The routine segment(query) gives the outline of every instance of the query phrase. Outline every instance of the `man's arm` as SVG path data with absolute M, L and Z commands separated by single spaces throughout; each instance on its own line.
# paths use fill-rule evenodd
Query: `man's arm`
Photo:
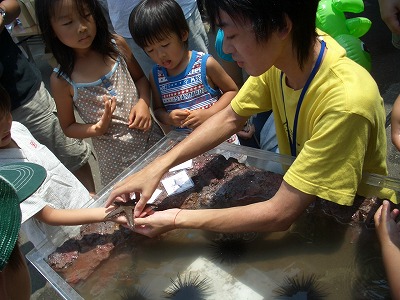
M 186 138 L 176 146 L 164 155 L 158 158 L 142 170 L 128 177 L 115 185 L 106 203 L 106 207 L 110 205 L 116 197 L 120 196 L 127 197 L 129 193 L 141 194 L 140 200 L 135 208 L 135 217 L 139 216 L 148 200 L 152 195 L 159 183 L 163 174 L 167 172 L 170 168 L 199 155 L 215 147 L 242 128 L 247 119 L 236 114 L 230 105 L 207 120 L 197 128 Z
M 264 231 L 269 232 L 286 231 L 294 222 L 316 198 L 315 196 L 303 193 L 290 185 L 283 181 L 277 193 L 271 199 L 261 202 L 244 206 L 221 209 L 188 210 L 172 209 L 164 211 L 157 211 L 143 218 L 136 218 L 135 223 L 136 227 L 135 232 L 153 237 L 173 229 L 184 228 L 200 229 L 221 232 L 250 232 L 255 231 L 259 232 Z

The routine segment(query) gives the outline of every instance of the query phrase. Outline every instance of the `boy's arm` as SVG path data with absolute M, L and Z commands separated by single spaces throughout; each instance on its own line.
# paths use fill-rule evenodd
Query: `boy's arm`
M 201 110 L 196 110 L 192 111 L 188 117 L 184 121 L 182 125 L 184 127 L 188 127 L 193 129 L 197 127 L 210 117 L 227 107 L 238 91 L 237 85 L 230 76 L 226 73 L 222 67 L 214 58 L 210 56 L 206 62 L 206 71 L 208 84 L 213 88 L 219 88 L 223 93 L 219 99 L 212 106 L 207 109 Z
M 208 109 L 210 113 L 214 114 L 219 111 L 223 109 L 230 104 L 231 100 L 235 97 L 238 91 L 238 88 L 236 84 L 233 80 L 226 72 L 222 67 L 214 58 L 210 56 L 207 60 L 206 64 L 206 68 L 207 78 L 211 86 L 216 86 L 221 90 L 223 94 L 219 99 L 213 106 Z
M 149 74 L 149 78 L 152 94 L 153 106 L 154 114 L 157 120 L 164 125 L 173 126 L 173 120 L 171 120 L 170 115 L 166 110 L 162 102 L 161 97 L 161 96 L 154 80 L 153 74 L 151 73 Z
M 34 217 L 40 221 L 49 225 L 58 226 L 62 225 L 67 226 L 79 225 L 100 222 L 106 221 L 105 220 L 106 215 L 114 209 L 113 205 L 107 208 L 102 207 L 92 208 L 70 209 L 56 209 L 49 206 L 45 206 L 42 210 L 37 213 Z M 112 220 L 122 224 L 124 223 L 121 218 L 117 218 Z
M 151 88 L 153 107 L 154 114 L 158 121 L 166 125 L 172 125 L 170 122 L 168 114 L 161 100 L 161 96 L 157 87 L 154 81 L 153 75 L 151 72 L 149 75 L 149 80 Z
M 392 142 L 396 148 L 400 151 L 400 94 L 393 105 L 391 115 L 391 138 Z

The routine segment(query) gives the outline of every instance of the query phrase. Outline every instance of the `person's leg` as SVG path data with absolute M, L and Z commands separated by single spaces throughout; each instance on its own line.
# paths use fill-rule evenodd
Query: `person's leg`
M 260 135 L 260 148 L 264 150 L 272 151 L 276 153 L 279 153 L 278 145 L 275 126 L 273 113 L 269 116 L 261 130 Z
M 90 166 L 88 162 L 91 153 L 91 149 L 89 144 L 82 140 L 66 137 L 62 130 L 57 117 L 56 107 L 54 102 L 43 83 L 31 101 L 12 111 L 13 120 L 21 123 L 26 126 L 34 137 L 42 144 L 48 147 L 57 157 L 84 185 L 90 193 L 95 193 L 95 186 Z
M 142 50 L 142 48 L 137 45 L 133 39 L 134 38 L 125 38 L 125 39 L 133 54 L 135 58 L 138 62 L 142 69 L 145 74 L 148 78 L 151 71 L 154 64 L 155 64 L 151 58 Z
M 228 74 L 235 82 L 239 89 L 241 88 L 245 80 L 245 76 L 247 80 L 247 74 L 238 66 L 236 62 L 232 61 L 229 61 L 220 56 L 217 50 L 217 47 L 222 47 L 222 41 L 219 41 L 219 45 L 216 45 L 217 41 L 217 36 L 214 32 L 210 32 L 208 33 L 209 41 L 209 52 L 221 65 Z
M 108 27 L 110 31 L 111 32 L 115 33 L 111 20 L 109 14 L 108 8 L 108 4 L 106 0 L 98 0 L 102 9 L 104 15 L 107 21 Z
M 208 48 L 209 46 L 208 41 L 208 37 L 203 23 L 201 17 L 200 13 L 197 7 L 196 7 L 191 15 L 187 20 L 187 22 L 189 26 L 189 50 L 194 50 L 206 53 L 208 53 Z

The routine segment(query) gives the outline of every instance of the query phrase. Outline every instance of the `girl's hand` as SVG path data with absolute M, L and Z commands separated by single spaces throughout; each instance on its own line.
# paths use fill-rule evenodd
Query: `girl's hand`
M 206 109 L 198 109 L 196 110 L 190 111 L 190 114 L 187 116 L 182 125 L 182 127 L 187 127 L 193 129 L 194 129 L 199 126 L 206 120 L 211 116 L 210 111 L 209 111 Z
M 169 113 L 170 124 L 176 127 L 184 127 L 183 124 L 186 118 L 189 116 L 190 112 L 189 110 L 183 109 L 178 109 L 174 110 Z
M 139 100 L 137 104 L 133 106 L 129 115 L 129 121 L 128 119 L 129 128 L 133 128 L 145 131 L 149 130 L 151 126 L 151 117 L 149 108 L 147 104 L 143 101 Z
M 113 113 L 115 111 L 116 105 L 116 99 L 114 96 L 110 98 L 106 95 L 103 96 L 104 106 L 104 112 L 100 120 L 96 125 L 96 132 L 99 132 L 99 135 L 102 135 L 106 133 L 110 125 Z
M 395 245 L 400 248 L 400 223 L 396 223 L 395 220 L 400 213 L 399 209 L 394 209 L 391 213 L 390 208 L 390 204 L 388 200 L 384 200 L 382 205 L 376 212 L 374 216 L 375 225 L 379 240 L 381 244 L 393 243 Z

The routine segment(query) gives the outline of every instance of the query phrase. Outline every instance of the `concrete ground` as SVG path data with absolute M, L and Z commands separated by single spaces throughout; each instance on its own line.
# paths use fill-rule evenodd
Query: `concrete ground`
M 363 13 L 356 15 L 369 18 L 372 22 L 372 27 L 366 35 L 360 39 L 362 39 L 371 53 L 373 66 L 371 73 L 377 82 L 382 96 L 384 99 L 386 112 L 388 115 L 395 100 L 400 91 L 400 51 L 392 46 L 391 41 L 391 34 L 380 18 L 378 4 L 376 0 L 364 0 L 365 8 Z M 53 289 L 39 273 L 30 265 L 32 281 L 32 295 L 31 299 L 61 299 Z M 400 156 L 398 151 L 392 145 L 390 139 L 390 125 L 387 129 L 388 143 L 388 155 L 389 177 L 400 178 Z M 43 54 L 43 47 L 35 47 L 34 51 L 35 60 L 42 72 L 45 83 L 48 84 L 48 79 L 51 72 L 51 68 L 47 62 L 48 57 Z M 92 158 L 90 161 L 95 179 L 97 189 L 100 190 L 101 187 L 99 179 L 99 175 L 96 161 Z M 27 242 L 22 245 L 24 253 L 29 252 L 31 248 L 31 243 Z

